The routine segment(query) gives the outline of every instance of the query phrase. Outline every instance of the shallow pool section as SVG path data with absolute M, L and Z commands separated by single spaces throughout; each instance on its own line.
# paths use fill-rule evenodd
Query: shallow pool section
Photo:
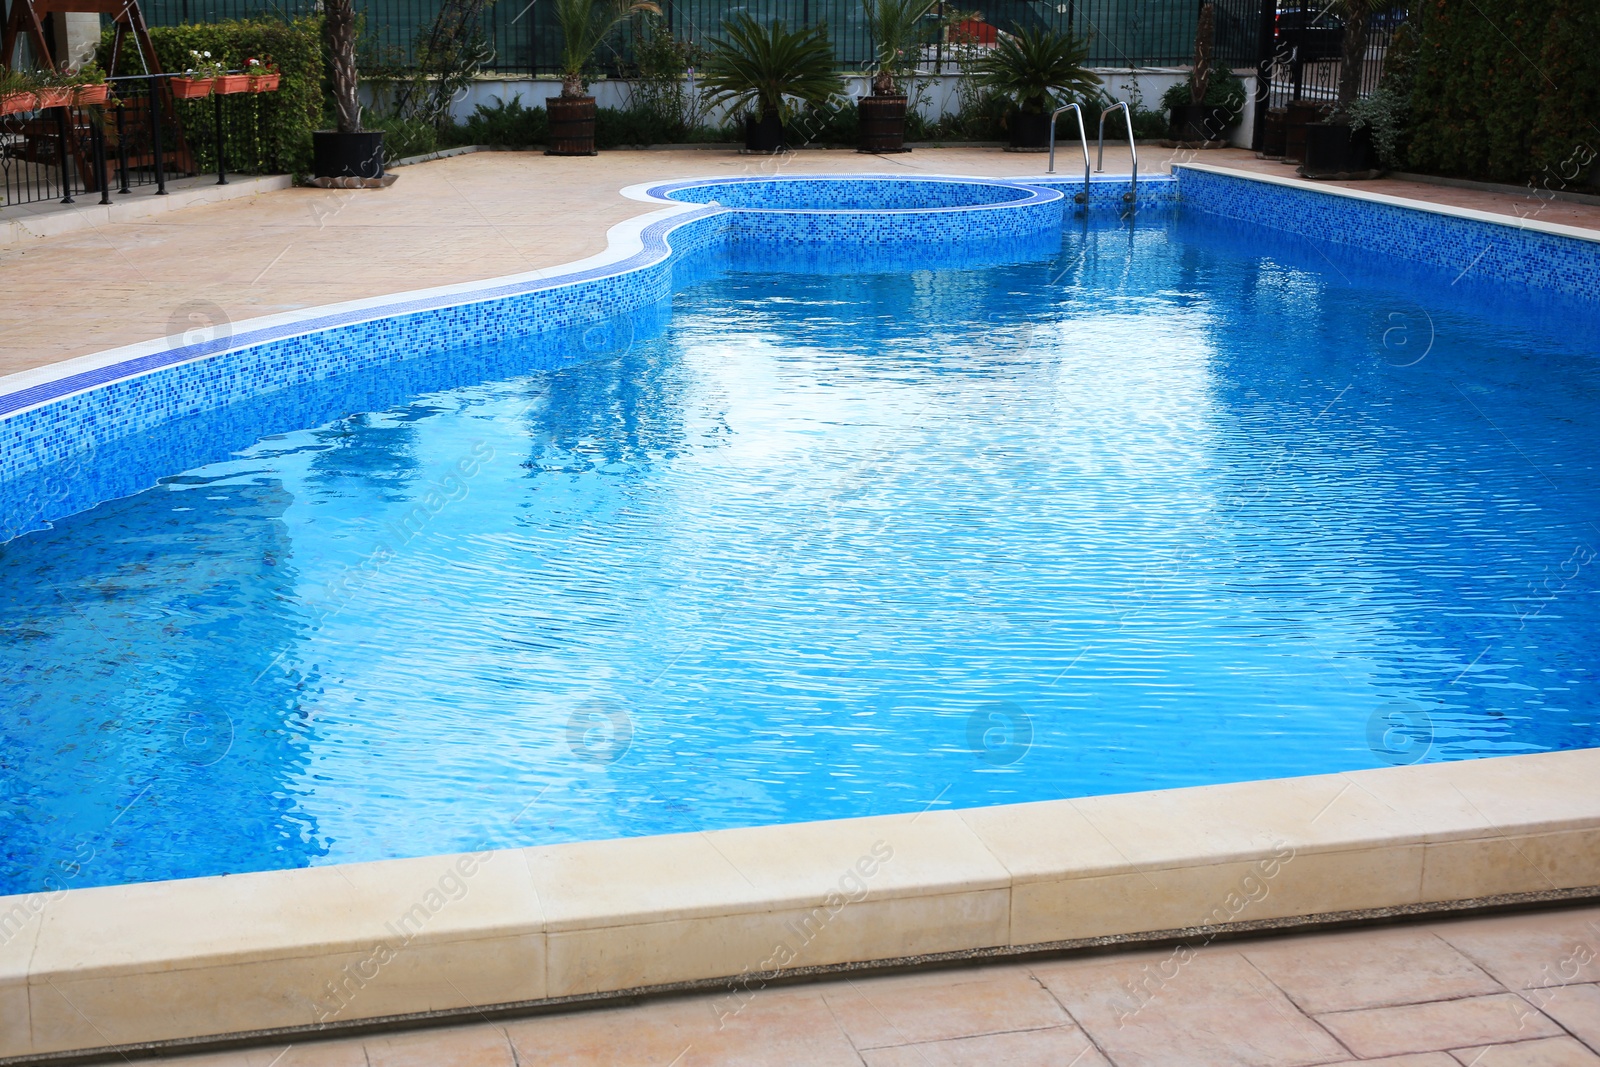
M 356 414 L 282 433 L 0 545 L 0 893 L 553 842 L 1068 797 L 1600 744 L 1595 683 L 1600 319 L 1593 306 L 1389 265 L 1206 216 L 1150 212 L 1132 226 L 1111 216 L 1075 220 L 1050 259 L 967 269 L 840 273 L 758 270 L 748 255 L 676 293 L 669 318 L 607 324 L 565 363 L 533 350 L 471 357 L 500 375 L 490 382 L 452 380 L 446 359 L 399 397 L 382 369 L 337 383 Z M 201 438 L 227 416 L 213 413 L 171 432 Z
M 899 211 L 940 212 L 952 208 L 965 208 L 1022 202 L 1037 199 L 1040 187 L 991 179 L 932 178 L 876 179 L 787 176 L 783 178 L 752 178 L 680 181 L 653 187 L 651 193 L 669 200 L 701 204 L 717 203 L 726 207 L 771 210 L 840 211 Z

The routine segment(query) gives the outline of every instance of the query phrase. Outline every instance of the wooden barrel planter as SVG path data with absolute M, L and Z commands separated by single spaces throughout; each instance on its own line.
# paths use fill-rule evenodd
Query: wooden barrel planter
M 909 151 L 904 146 L 907 105 L 907 97 L 903 95 L 863 96 L 858 102 L 859 124 L 859 151 L 866 153 L 895 153 Z
M 560 156 L 591 156 L 596 154 L 595 138 L 596 100 L 592 97 L 570 98 L 555 97 L 546 101 L 549 131 L 549 143 L 546 154 Z

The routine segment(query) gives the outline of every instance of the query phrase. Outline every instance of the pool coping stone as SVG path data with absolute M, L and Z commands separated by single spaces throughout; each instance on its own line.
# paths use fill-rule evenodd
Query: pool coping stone
M 734 1006 L 775 978 L 907 961 L 997 956 L 1177 936 L 1193 940 L 1332 917 L 1356 918 L 1532 900 L 1600 898 L 1600 748 L 1073 799 L 521 848 L 0 897 L 0 1065 L 166 1043 L 188 1048 L 258 1031 L 280 1036 L 346 1033 L 379 1020 L 465 1018 L 489 1007 L 524 1011 L 644 992 L 726 984 Z

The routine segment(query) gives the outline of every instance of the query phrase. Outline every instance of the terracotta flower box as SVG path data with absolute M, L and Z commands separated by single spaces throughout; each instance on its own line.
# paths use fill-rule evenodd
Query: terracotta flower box
M 170 80 L 173 96 L 178 99 L 194 99 L 206 97 L 212 92 L 214 78 L 193 78 L 177 77 Z
M 103 105 L 109 100 L 109 85 L 105 83 L 81 85 L 77 87 L 73 101 L 76 106 L 92 106 Z
M 250 78 L 250 92 L 266 92 L 275 91 L 279 88 L 281 81 L 281 73 L 271 73 Z
M 0 100 L 0 114 L 24 112 L 71 105 L 74 101 L 74 96 L 79 87 L 71 86 L 63 86 L 20 91 L 7 94 Z
M 217 77 L 214 81 L 213 89 L 219 95 L 228 95 L 246 92 L 250 90 L 250 77 L 245 74 L 228 74 Z

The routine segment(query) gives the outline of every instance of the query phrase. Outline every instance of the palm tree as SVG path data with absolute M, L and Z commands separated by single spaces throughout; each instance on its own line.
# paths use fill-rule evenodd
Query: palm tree
M 351 0 L 325 0 L 323 30 L 330 59 L 330 76 L 338 133 L 349 134 L 361 132 L 361 106 L 358 93 L 359 79 L 356 63 L 356 14 Z
M 636 12 L 660 13 L 660 7 L 651 0 L 555 0 L 554 11 L 556 21 L 562 35 L 561 69 L 563 81 L 561 95 L 564 99 L 581 98 L 585 95 L 583 69 L 607 35 L 619 24 Z
M 897 79 L 914 65 L 914 60 L 908 60 L 906 53 L 917 46 L 920 23 L 939 0 L 863 0 L 866 23 L 875 45 L 872 91 L 874 96 L 897 95 Z
M 1023 29 L 1013 35 L 1002 35 L 992 50 L 975 65 L 981 85 L 1013 102 L 1018 111 L 1027 114 L 1042 114 L 1054 109 L 1050 105 L 1062 95 L 1081 97 L 1090 95 L 1098 88 L 1099 79 L 1085 67 L 1089 44 L 1071 35 L 1041 27 Z
M 743 12 L 723 25 L 725 38 L 711 41 L 712 50 L 704 68 L 703 84 L 711 106 L 726 104 L 734 111 L 750 113 L 761 119 L 784 116 L 787 98 L 819 106 L 844 92 L 844 81 L 834 68 L 835 61 L 825 24 L 804 30 L 788 31 L 780 20 L 764 26 Z

